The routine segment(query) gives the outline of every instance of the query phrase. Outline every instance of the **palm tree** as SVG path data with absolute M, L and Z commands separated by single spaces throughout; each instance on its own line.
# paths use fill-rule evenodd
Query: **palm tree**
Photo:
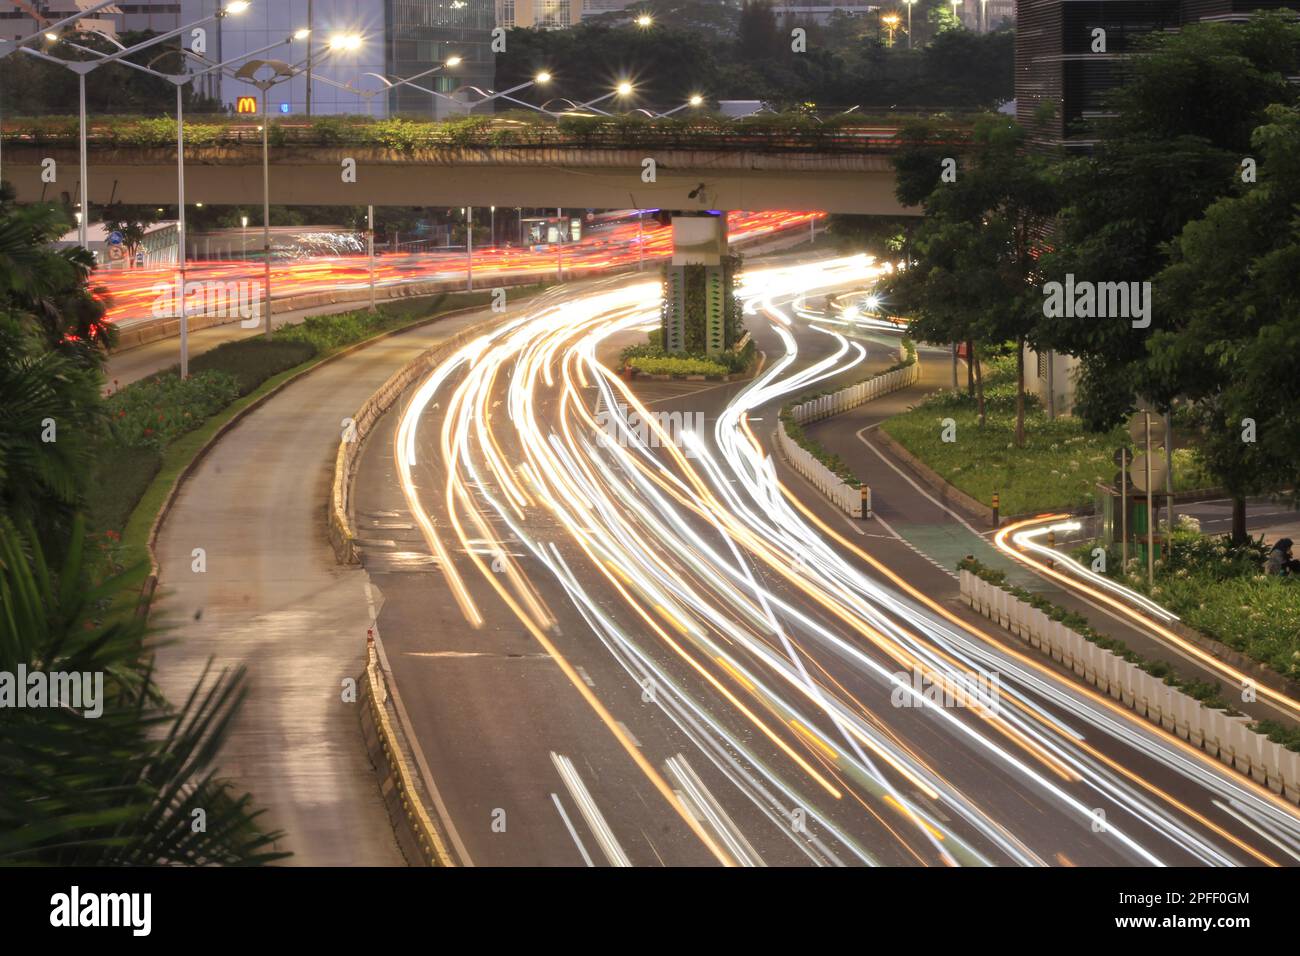
M 281 834 L 261 832 L 248 795 L 238 795 L 214 773 L 213 763 L 244 695 L 242 672 L 223 671 L 210 681 L 206 671 L 182 708 L 170 712 L 153 682 L 143 619 L 133 616 L 100 617 L 123 593 L 139 586 L 138 574 L 115 577 L 97 587 L 87 587 L 83 560 L 84 526 L 75 521 L 65 563 L 53 573 L 33 535 L 0 518 L 0 672 L 102 674 L 101 716 L 93 717 L 89 705 L 0 709 L 0 863 L 60 865 L 257 865 L 287 856 L 273 848 Z

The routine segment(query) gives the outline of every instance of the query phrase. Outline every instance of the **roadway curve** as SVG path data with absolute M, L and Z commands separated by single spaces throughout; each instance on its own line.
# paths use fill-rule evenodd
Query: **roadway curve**
M 642 280 L 603 281 L 578 294 L 555 294 L 450 357 L 413 390 L 365 449 L 353 500 L 363 562 L 382 599 L 378 628 L 412 724 L 445 806 L 443 819 L 463 862 L 479 864 L 817 864 L 1032 865 L 1289 864 L 1300 854 L 1300 816 L 1294 807 L 984 629 L 981 622 L 909 583 L 917 556 L 894 539 L 853 534 L 821 502 L 796 498 L 765 450 L 777 409 L 791 396 L 893 361 L 821 324 L 796 322 L 787 303 L 813 289 L 860 286 L 873 272 L 865 258 L 847 260 L 747 271 L 746 292 L 767 364 L 753 381 L 722 385 L 656 384 L 632 390 L 600 362 L 656 315 L 657 287 Z M 654 409 L 704 414 L 681 433 L 681 448 L 651 426 L 649 443 L 627 428 L 626 408 L 647 416 Z M 947 687 L 956 706 L 938 706 L 910 689 L 912 680 Z

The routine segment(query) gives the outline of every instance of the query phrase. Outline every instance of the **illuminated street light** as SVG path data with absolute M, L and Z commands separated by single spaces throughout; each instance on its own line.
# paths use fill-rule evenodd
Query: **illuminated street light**
M 958 7 L 962 4 L 963 0 L 950 0 L 954 18 L 959 28 L 963 24 L 958 13 Z
M 912 9 L 918 0 L 902 0 L 907 8 L 907 23 L 908 45 L 908 50 L 912 49 Z
M 636 25 L 644 30 L 653 26 L 654 21 L 652 16 L 648 14 L 642 14 L 636 18 Z
M 467 113 L 483 103 L 489 102 L 501 98 L 508 98 L 515 102 L 509 95 L 536 85 L 547 85 L 552 79 L 550 72 L 542 71 L 535 75 L 534 79 L 500 92 L 490 92 L 482 98 L 472 103 L 467 103 L 466 108 Z
M 888 30 L 888 46 L 892 48 L 894 44 L 895 30 L 901 19 L 895 14 L 888 14 L 881 18 Z
M 698 108 L 705 103 L 705 98 L 699 94 L 694 94 L 689 97 L 686 103 L 660 114 L 658 114 L 653 118 L 662 118 L 673 115 L 683 110 L 690 108 Z
M 58 65 L 78 75 L 79 91 L 79 137 L 80 159 L 79 208 L 85 213 L 79 223 L 78 242 L 83 249 L 88 248 L 87 230 L 89 223 L 88 187 L 87 127 L 85 97 L 86 75 L 104 64 L 121 60 L 130 66 L 123 58 L 142 50 L 170 40 L 208 22 L 244 12 L 249 6 L 248 0 L 235 0 L 225 7 L 184 26 L 153 36 L 128 48 L 114 41 L 121 48 L 115 53 L 103 55 L 83 47 L 76 47 L 99 58 L 91 60 L 68 61 L 23 45 L 31 37 L 20 40 L 14 49 Z M 75 16 L 50 25 L 45 36 L 53 34 L 56 40 L 59 28 L 109 4 L 104 3 L 88 9 Z

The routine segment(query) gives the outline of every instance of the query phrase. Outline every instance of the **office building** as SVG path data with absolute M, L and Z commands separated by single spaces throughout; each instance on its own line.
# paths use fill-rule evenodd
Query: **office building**
M 513 28 L 564 29 L 578 24 L 583 16 L 584 0 L 496 0 L 497 25 L 509 29 Z
M 384 71 L 392 76 L 409 77 L 419 74 L 453 57 L 461 57 L 459 65 L 427 77 L 417 84 L 432 92 L 423 92 L 410 86 L 396 87 L 389 95 L 388 109 L 391 114 L 442 118 L 457 114 L 460 108 L 448 98 L 460 87 L 492 88 L 496 66 L 490 47 L 492 30 L 496 24 L 496 0 L 384 0 L 387 28 Z
M 1093 143 L 1089 127 L 1105 114 L 1107 94 L 1123 82 L 1125 61 L 1132 55 L 1135 39 L 1156 32 L 1178 29 L 1185 24 L 1206 21 L 1242 21 L 1256 9 L 1300 8 L 1300 0 L 1033 0 L 1020 0 L 1018 5 L 1015 76 L 1016 112 L 1018 122 L 1029 131 L 1031 142 L 1040 149 L 1087 150 Z M 1094 29 L 1105 30 L 1105 52 L 1093 52 Z M 1039 106 L 1046 102 L 1056 106 L 1051 117 L 1039 116 Z

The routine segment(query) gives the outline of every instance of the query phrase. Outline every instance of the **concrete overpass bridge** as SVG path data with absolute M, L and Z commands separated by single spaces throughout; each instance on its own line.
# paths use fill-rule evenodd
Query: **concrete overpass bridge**
M 896 125 L 752 126 L 711 123 L 635 124 L 616 120 L 578 125 L 539 125 L 486 119 L 472 123 L 351 122 L 334 119 L 271 125 L 269 171 L 271 201 L 276 204 L 413 206 L 496 206 L 745 210 L 810 209 L 859 214 L 920 215 L 920 209 L 902 207 L 894 196 L 893 156 L 903 141 Z M 90 202 L 159 205 L 176 201 L 175 122 L 151 120 L 93 125 L 88 138 Z M 185 166 L 187 203 L 257 206 L 262 198 L 261 131 L 255 123 L 187 124 Z M 3 176 L 15 185 L 20 202 L 78 196 L 78 143 L 75 120 L 46 120 L 35 126 L 12 121 L 5 135 Z M 964 145 L 966 129 L 954 123 L 950 137 L 955 150 Z M 355 182 L 344 181 L 347 160 L 355 161 Z M 42 181 L 53 160 L 55 182 Z

